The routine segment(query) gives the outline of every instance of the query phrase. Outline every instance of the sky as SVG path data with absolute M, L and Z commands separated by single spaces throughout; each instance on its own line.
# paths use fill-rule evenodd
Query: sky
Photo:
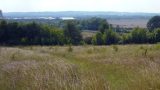
M 160 13 L 160 0 L 0 0 L 0 9 L 4 12 L 35 12 L 52 11 L 109 11 L 126 12 L 141 12 L 156 13 Z

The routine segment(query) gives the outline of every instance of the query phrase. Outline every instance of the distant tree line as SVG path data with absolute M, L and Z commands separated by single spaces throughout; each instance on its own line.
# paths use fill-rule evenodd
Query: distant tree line
M 0 44 L 3 45 L 62 45 L 70 43 L 72 44 L 72 43 L 76 45 L 80 43 L 81 39 L 81 35 L 80 31 L 78 31 L 75 27 L 75 25 L 71 25 L 74 23 L 68 23 L 64 26 L 66 27 L 65 30 L 62 30 L 58 28 L 49 26 L 44 24 L 38 24 L 34 22 L 30 23 L 23 23 L 11 22 L 7 22 L 3 20 L 3 21 L 0 22 Z
M 106 22 L 106 19 L 95 17 L 89 18 L 90 17 L 86 18 L 83 18 L 85 19 L 79 18 L 71 21 L 73 22 L 74 22 L 74 23 L 79 30 L 86 30 L 97 31 L 99 27 L 102 23 Z M 67 21 L 68 23 L 68 20 L 64 20 L 58 19 L 52 20 L 38 19 L 15 19 L 17 20 L 11 19 L 7 19 L 8 22 L 15 22 L 26 23 L 30 23 L 34 21 L 34 22 L 42 24 L 47 24 L 51 26 L 59 27 L 60 28 L 64 28 L 64 27 L 66 23 Z
M 86 21 L 82 20 L 81 22 L 72 20 L 63 22 L 64 23 L 63 28 L 59 28 L 54 26 L 50 26 L 46 24 L 39 24 L 34 22 L 28 23 L 8 22 L 4 20 L 0 20 L 0 44 L 3 45 L 70 45 L 70 44 L 74 45 L 87 44 L 102 45 L 121 44 L 131 44 L 138 43 L 136 44 L 149 43 L 155 43 L 160 42 L 160 16 L 156 16 L 152 18 L 148 21 L 147 27 L 148 29 L 139 28 L 139 27 L 133 29 L 131 32 L 127 33 L 119 33 L 114 30 L 112 26 L 112 25 L 107 24 L 109 23 L 104 19 L 98 18 L 90 18 L 92 19 Z M 82 38 L 81 32 L 81 28 L 83 28 L 79 25 L 82 25 L 84 29 L 87 29 L 98 30 L 98 31 L 95 36 L 87 38 Z
M 147 24 L 147 29 L 137 27 L 130 31 L 132 32 L 127 33 L 123 33 L 121 34 L 114 31 L 112 27 L 108 28 L 110 29 L 104 28 L 103 28 L 104 30 L 99 29 L 100 31 L 96 33 L 96 34 L 92 39 L 92 44 L 98 45 L 102 45 L 119 44 L 134 44 L 151 43 L 155 43 L 160 42 L 160 16 L 153 16 L 155 17 L 151 18 Z M 104 31 L 106 32 L 101 32 Z
M 92 44 L 97 45 L 103 45 L 118 44 L 138 44 L 151 43 L 155 43 L 160 42 L 160 28 L 155 29 L 153 32 L 150 32 L 145 29 L 140 28 L 136 27 L 138 28 L 135 28 L 129 33 L 120 34 L 116 32 L 111 29 L 105 31 L 105 33 L 98 32 L 92 39 Z
M 98 30 L 100 27 L 103 28 L 105 27 L 101 27 L 101 25 L 107 24 L 105 28 L 110 28 L 108 27 L 108 23 L 106 19 L 94 17 L 92 18 L 85 19 L 79 20 L 78 21 L 78 25 L 81 30 L 93 30 L 95 31 Z

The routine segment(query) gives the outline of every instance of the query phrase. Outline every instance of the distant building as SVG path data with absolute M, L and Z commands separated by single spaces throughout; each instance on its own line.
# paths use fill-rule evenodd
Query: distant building
M 73 17 L 60 17 L 61 20 L 75 20 L 75 18 Z
M 0 19 L 4 18 L 3 17 L 2 10 L 0 10 Z

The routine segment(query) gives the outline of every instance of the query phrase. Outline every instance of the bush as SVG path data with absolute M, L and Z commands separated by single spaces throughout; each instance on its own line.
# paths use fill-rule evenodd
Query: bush
M 139 28 L 135 28 L 131 33 L 132 37 L 132 42 L 135 43 L 146 43 L 147 41 L 147 31 L 144 29 Z
M 92 37 L 87 37 L 83 39 L 86 44 L 92 44 Z
M 130 33 L 128 34 L 123 34 L 121 40 L 122 38 L 122 43 L 124 44 L 131 43 L 132 38 Z
M 160 28 L 159 28 L 155 30 L 155 32 L 156 42 L 160 42 Z
M 97 32 L 95 36 L 93 37 L 92 44 L 97 45 L 103 45 L 103 34 L 101 32 Z
M 68 48 L 68 52 L 72 52 L 73 50 L 71 43 Z
M 156 38 L 155 33 L 151 32 L 148 32 L 147 35 L 148 43 L 155 43 L 156 42 Z
M 107 29 L 105 33 L 104 34 L 104 43 L 107 45 L 113 44 L 117 44 L 119 40 L 119 37 L 117 33 L 112 31 L 112 29 L 108 30 Z

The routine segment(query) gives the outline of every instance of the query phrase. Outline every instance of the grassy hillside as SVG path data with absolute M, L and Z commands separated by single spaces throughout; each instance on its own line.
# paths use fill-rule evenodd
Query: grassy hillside
M 14 47 L 0 47 L 0 89 L 3 90 L 160 90 L 160 44 L 156 44 L 154 45 L 127 45 L 97 46 L 62 46 L 64 47 L 56 46 L 46 46 L 40 47 L 42 46 Z

